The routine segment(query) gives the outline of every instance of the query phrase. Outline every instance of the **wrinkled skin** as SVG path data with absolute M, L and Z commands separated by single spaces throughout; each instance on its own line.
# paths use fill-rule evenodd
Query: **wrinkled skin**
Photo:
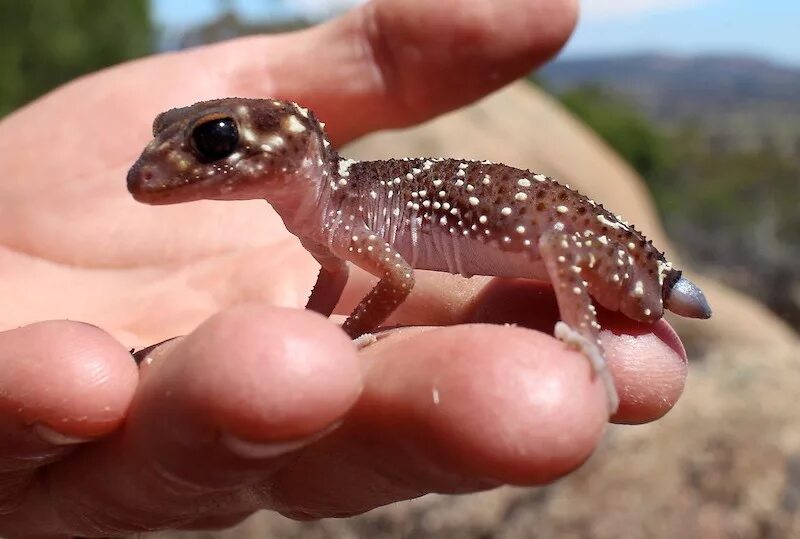
M 591 377 L 588 362 L 550 336 L 557 314 L 552 296 L 530 283 L 426 274 L 390 323 L 422 325 L 473 323 L 469 326 L 397 330 L 359 353 L 334 322 L 295 308 L 304 304 L 318 267 L 264 203 L 202 203 L 152 208 L 134 202 L 125 190 L 125 172 L 150 135 L 149 125 L 156 113 L 174 106 L 226 95 L 290 98 L 308 105 L 328 122 L 333 142 L 340 145 L 374 129 L 412 124 L 466 104 L 527 72 L 554 54 L 572 31 L 577 6 L 570 0 L 446 0 L 377 0 L 328 24 L 291 35 L 249 38 L 127 64 L 75 81 L 0 121 L 0 161 L 3 174 L 0 219 L 0 297 L 4 297 L 0 346 L 0 536 L 107 536 L 150 529 L 226 526 L 263 507 L 299 518 L 357 514 L 375 506 L 432 492 L 470 492 L 501 484 L 542 485 L 576 469 L 595 449 L 607 421 L 603 388 Z M 676 402 L 687 370 L 681 345 L 666 322 L 646 327 L 603 312 L 603 340 L 623 400 L 614 421 L 634 423 L 656 420 Z M 337 312 L 346 313 L 367 291 L 372 281 L 356 270 Z M 127 350 L 186 334 L 150 351 L 139 370 Z M 518 321 L 519 328 L 474 323 Z

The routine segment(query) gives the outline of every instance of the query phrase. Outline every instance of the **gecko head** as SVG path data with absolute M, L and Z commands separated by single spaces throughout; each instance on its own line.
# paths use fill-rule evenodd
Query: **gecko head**
M 229 98 L 202 102 L 186 107 L 169 110 L 157 116 L 153 125 L 153 138 L 129 172 L 127 178 L 128 189 L 138 201 L 154 204 L 165 204 L 203 199 L 238 199 L 269 198 L 298 188 L 294 180 L 301 171 L 304 178 L 318 177 L 328 149 L 321 126 L 311 112 L 294 103 L 272 100 Z
M 663 294 L 664 304 L 667 309 L 674 313 L 684 317 L 706 319 L 710 318 L 711 314 L 711 308 L 700 288 L 682 275 L 680 271 L 670 268 L 667 272 L 663 284 Z

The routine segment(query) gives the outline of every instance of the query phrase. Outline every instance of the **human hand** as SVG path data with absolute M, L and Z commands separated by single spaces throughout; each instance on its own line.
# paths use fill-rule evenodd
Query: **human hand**
M 136 204 L 125 191 L 125 172 L 148 139 L 151 118 L 166 108 L 222 96 L 278 97 L 302 102 L 327 122 L 336 145 L 376 129 L 411 124 L 465 104 L 529 71 L 554 53 L 568 36 L 575 18 L 575 2 L 550 0 L 473 1 L 377 0 L 331 23 L 295 34 L 248 38 L 128 64 L 73 82 L 0 122 L 0 162 L 4 173 L 0 217 L 0 294 L 5 298 L 0 339 L 0 501 L 1 535 L 112 535 L 152 529 L 229 525 L 262 507 L 300 518 L 355 514 L 379 505 L 432 492 L 467 492 L 504 484 L 544 484 L 578 467 L 597 445 L 606 421 L 605 394 L 583 358 L 548 335 L 556 318 L 552 296 L 530 283 L 422 274 L 414 294 L 390 322 L 401 325 L 512 321 L 544 332 L 492 325 L 402 329 L 358 353 L 336 325 L 312 313 L 279 307 L 304 305 L 318 267 L 264 203 L 200 203 L 154 208 Z M 608 314 L 603 337 L 623 401 L 615 421 L 640 422 L 659 418 L 678 399 L 685 375 L 685 362 L 678 340 L 664 322 L 648 328 Z M 345 314 L 368 290 L 371 280 L 356 270 L 338 311 Z M 189 336 L 157 347 L 138 370 L 124 346 L 142 346 L 183 333 Z M 89 321 L 98 327 L 58 319 Z

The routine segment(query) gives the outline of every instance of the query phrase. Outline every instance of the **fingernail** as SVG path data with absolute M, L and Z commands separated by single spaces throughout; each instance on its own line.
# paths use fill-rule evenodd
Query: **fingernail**
M 325 429 L 311 436 L 303 438 L 281 442 L 256 442 L 242 439 L 228 433 L 223 433 L 221 437 L 222 443 L 231 451 L 235 454 L 243 458 L 250 459 L 259 459 L 272 458 L 289 453 L 308 445 L 320 439 L 338 427 L 342 423 L 339 421 Z
M 158 343 L 148 346 L 137 351 L 132 349 L 130 352 L 134 359 L 137 365 L 143 363 L 148 364 L 152 362 L 152 358 L 150 355 L 153 351 L 165 344 L 180 338 L 180 336 L 176 336 L 162 341 Z
M 73 445 L 92 441 L 92 438 L 85 438 L 66 435 L 58 432 L 49 427 L 42 424 L 37 424 L 33 426 L 33 431 L 42 439 L 51 444 L 59 446 Z

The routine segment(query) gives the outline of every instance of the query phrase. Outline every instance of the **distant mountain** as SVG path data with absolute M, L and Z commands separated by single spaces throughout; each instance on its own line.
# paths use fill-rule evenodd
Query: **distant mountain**
M 692 123 L 703 126 L 711 137 L 722 138 L 735 147 L 751 147 L 769 144 L 794 153 L 800 152 L 800 69 L 782 66 L 757 58 L 741 56 L 707 56 L 685 57 L 654 54 L 625 55 L 557 61 L 545 67 L 538 74 L 546 87 L 557 93 L 588 85 L 610 90 L 631 100 L 649 117 L 664 126 Z

